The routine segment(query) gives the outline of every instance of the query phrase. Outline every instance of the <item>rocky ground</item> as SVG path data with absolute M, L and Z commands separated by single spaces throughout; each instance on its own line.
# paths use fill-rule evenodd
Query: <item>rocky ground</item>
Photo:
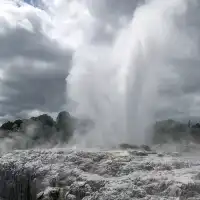
M 137 199 L 166 200 L 179 199 L 200 200 L 200 156 L 200 151 L 187 149 L 183 153 L 171 152 L 167 153 L 160 149 L 152 150 L 144 146 L 139 148 L 131 146 L 122 145 L 120 150 L 120 148 L 109 150 L 71 150 L 67 149 L 37 150 L 16 151 L 2 155 L 0 159 L 0 184 L 6 183 L 5 189 L 0 191 L 0 196 L 4 193 L 5 200 L 5 190 L 8 186 L 13 176 L 17 174 L 23 173 L 28 170 L 32 184 L 26 184 L 28 189 L 36 185 L 35 191 L 38 200 L 124 200 Z M 5 175 L 5 172 L 11 173 L 13 174 Z

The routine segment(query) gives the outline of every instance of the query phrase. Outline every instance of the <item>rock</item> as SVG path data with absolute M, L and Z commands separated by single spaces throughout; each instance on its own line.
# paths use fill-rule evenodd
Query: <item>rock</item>
M 89 185 L 90 189 L 91 187 L 92 192 L 97 192 L 98 191 L 105 186 L 105 181 L 99 180 L 93 181 L 95 180 L 89 180 L 91 181 L 87 181 L 87 185 Z
M 42 196 L 41 196 L 42 198 L 40 199 L 45 200 L 60 200 L 61 195 L 60 193 L 61 189 L 59 188 L 46 187 L 48 188 L 44 191 Z
M 49 186 L 52 187 L 56 187 L 57 185 L 57 181 L 56 177 L 54 177 L 50 179 L 49 182 Z
M 37 200 L 42 200 L 44 197 L 44 192 L 43 191 L 37 194 Z
M 181 190 L 178 186 L 174 185 L 176 186 L 173 185 L 168 188 L 168 193 L 169 191 L 168 195 L 174 197 L 179 197 L 181 193 Z
M 53 200 L 58 200 L 60 196 L 60 189 L 53 189 L 55 190 L 51 190 L 49 193 L 49 197 Z
M 155 151 L 151 151 L 147 153 L 150 155 L 150 154 L 154 155 L 152 154 L 157 154 L 157 152 Z
M 71 185 L 71 190 L 70 188 L 69 194 L 71 194 L 76 196 L 76 198 L 81 199 L 85 197 L 86 195 L 87 197 L 87 189 L 85 187 L 86 183 L 82 182 L 77 182 Z
M 0 198 L 7 199 L 21 199 L 21 196 L 28 196 L 32 199 L 36 199 L 36 186 L 34 176 L 34 172 L 31 170 L 25 169 L 23 165 L 21 169 L 16 166 L 16 163 L 12 162 L 8 163 L 0 162 Z M 26 198 L 25 198 L 21 200 L 26 200 Z
M 148 153 L 143 151 L 129 151 L 129 153 L 130 153 L 137 156 L 148 156 Z
M 130 196 L 132 198 L 139 198 L 140 199 L 145 197 L 146 196 L 146 192 L 141 190 L 136 190 L 134 188 Z
M 66 194 L 65 196 L 65 200 L 76 200 L 77 199 L 75 195 L 70 194 Z
M 92 193 L 92 189 L 89 184 L 86 184 L 85 186 L 86 194 L 87 196 L 91 194 Z
M 146 151 L 151 151 L 151 148 L 147 145 L 141 145 L 140 148 L 144 149 Z
M 136 145 L 126 144 L 121 144 L 118 146 L 122 149 L 138 149 L 140 148 Z

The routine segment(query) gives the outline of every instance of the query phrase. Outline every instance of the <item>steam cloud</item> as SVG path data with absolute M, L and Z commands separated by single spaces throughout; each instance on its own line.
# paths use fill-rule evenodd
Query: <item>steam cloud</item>
M 91 145 L 115 145 L 120 142 L 131 142 L 137 144 L 142 144 L 146 142 L 150 133 L 150 126 L 154 122 L 157 105 L 159 101 L 160 84 L 162 84 L 163 78 L 167 78 L 164 74 L 170 74 L 171 70 L 170 67 L 174 67 L 183 60 L 189 60 L 194 58 L 194 52 L 198 50 L 194 40 L 188 33 L 188 28 L 187 15 L 194 7 L 196 2 L 189 3 L 183 0 L 177 1 L 172 0 L 168 1 L 152 0 L 154 1 L 147 1 L 135 9 L 132 20 L 120 27 L 111 44 L 107 43 L 103 45 L 93 44 L 92 40 L 87 37 L 91 35 L 92 30 L 87 34 L 80 48 L 78 48 L 74 56 L 72 69 L 68 78 L 69 90 L 68 89 L 69 98 L 78 103 L 71 112 L 77 117 L 86 117 L 94 121 L 95 126 L 84 140 L 86 146 Z

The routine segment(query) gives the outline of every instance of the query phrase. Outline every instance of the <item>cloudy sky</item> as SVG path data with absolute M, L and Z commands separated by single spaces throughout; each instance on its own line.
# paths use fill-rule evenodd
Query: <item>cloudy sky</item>
M 36 115 L 41 112 L 53 114 L 63 109 L 66 104 L 66 78 L 68 74 L 75 65 L 87 66 L 91 72 L 92 66 L 99 66 L 97 73 L 101 75 L 92 82 L 87 82 L 87 90 L 91 90 L 91 87 L 98 79 L 105 80 L 105 73 L 101 73 L 100 69 L 110 61 L 107 56 L 112 54 L 116 42 L 119 35 L 132 20 L 136 7 L 151 2 L 143 0 L 27 0 L 0 0 L 0 119 L 31 115 Z M 158 116 L 162 118 L 169 117 L 184 118 L 190 116 L 200 116 L 200 62 L 199 55 L 200 23 L 199 0 L 192 0 L 188 4 L 186 0 L 178 0 L 179 4 L 175 5 L 174 0 L 170 0 L 171 4 L 167 5 L 166 16 L 162 16 L 170 29 L 169 36 L 176 41 L 176 46 L 172 39 L 172 42 L 162 43 L 161 47 L 167 51 L 177 53 L 177 57 L 165 53 L 167 61 L 165 66 L 162 71 L 163 75 L 158 88 L 159 94 L 156 100 L 156 112 Z M 86 77 L 83 82 L 79 77 L 82 69 L 80 66 L 74 68 L 73 74 L 80 70 L 74 78 L 70 79 L 69 84 L 73 84 L 77 85 L 71 88 L 77 93 L 70 96 L 77 100 L 86 90 L 80 84 L 86 84 Z M 121 57 L 127 57 L 123 54 L 128 47 L 125 39 L 123 49 L 114 61 L 118 62 L 119 56 L 122 61 Z M 155 10 L 159 19 L 159 14 L 158 10 L 162 8 L 162 3 L 156 3 L 150 8 Z M 149 15 L 148 20 L 155 27 L 162 23 L 154 24 Z M 105 81 L 100 81 L 100 83 L 105 88 Z M 90 109 L 84 102 L 85 110 Z M 94 78 L 93 73 L 87 79 Z M 173 18 L 169 12 L 172 7 L 172 11 Z M 99 86 L 93 90 L 98 91 Z M 90 61 L 86 63 L 86 58 Z M 177 21 L 176 25 L 172 22 Z M 148 32 L 147 27 L 144 31 Z

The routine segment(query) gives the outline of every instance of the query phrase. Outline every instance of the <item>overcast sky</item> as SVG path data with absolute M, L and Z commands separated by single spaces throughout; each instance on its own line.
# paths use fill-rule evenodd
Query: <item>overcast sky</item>
M 146 1 L 144 0 L 87 0 L 83 1 L 77 0 L 25 0 L 25 2 L 18 0 L 1 0 L 0 3 L 0 119 L 6 118 L 33 115 L 36 115 L 41 112 L 49 113 L 53 115 L 65 107 L 66 101 L 66 78 L 72 66 L 72 61 L 75 54 L 82 44 L 87 40 L 93 45 L 97 45 L 107 51 L 114 39 L 122 28 L 131 21 L 135 8 Z M 189 116 L 200 116 L 200 59 L 199 55 L 200 23 L 200 11 L 199 9 L 200 1 L 196 0 L 191 0 L 191 5 L 187 5 L 188 11 L 182 15 L 183 19 L 179 21 L 182 33 L 193 44 L 195 51 L 188 49 L 190 57 L 173 61 L 174 66 L 173 70 L 167 70 L 168 76 L 164 76 L 159 89 L 160 95 L 157 101 L 157 115 L 163 118 L 167 117 L 176 118 L 186 118 Z M 184 45 L 180 46 L 186 50 L 193 45 Z

